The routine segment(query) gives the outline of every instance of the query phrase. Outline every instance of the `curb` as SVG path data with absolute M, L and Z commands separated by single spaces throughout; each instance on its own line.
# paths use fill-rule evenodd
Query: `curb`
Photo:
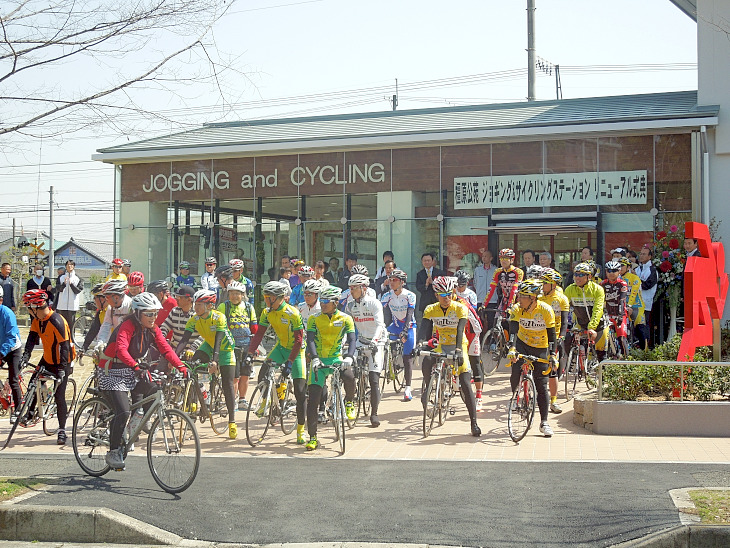
M 697 548 L 730 546 L 730 526 L 718 525 L 681 525 L 651 534 L 641 538 L 613 545 L 613 548 Z

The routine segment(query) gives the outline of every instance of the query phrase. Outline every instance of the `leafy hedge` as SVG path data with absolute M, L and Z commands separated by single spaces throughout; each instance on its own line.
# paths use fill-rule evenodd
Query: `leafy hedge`
M 680 366 L 608 365 L 603 372 L 603 397 L 607 399 L 633 401 L 643 397 L 661 397 L 667 400 L 672 400 L 675 390 L 679 390 Z M 720 398 L 728 399 L 730 395 L 730 367 L 691 367 L 691 362 L 686 362 L 684 366 L 685 372 L 685 382 L 684 393 L 685 399 L 704 401 Z M 678 335 L 671 340 L 648 351 L 633 350 L 629 359 L 639 361 L 676 361 L 682 336 Z M 703 346 L 695 353 L 694 362 L 705 362 L 712 361 L 712 348 Z M 723 330 L 723 339 L 727 340 L 728 333 Z

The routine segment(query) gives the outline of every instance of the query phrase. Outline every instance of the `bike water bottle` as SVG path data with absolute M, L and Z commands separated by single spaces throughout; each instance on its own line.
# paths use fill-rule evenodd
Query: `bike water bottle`
M 206 405 L 209 405 L 210 403 L 210 394 L 207 390 L 203 390 L 202 392 L 204 401 L 205 401 Z
M 282 400 L 285 398 L 286 394 L 287 383 L 285 382 L 280 382 L 277 388 L 278 400 Z

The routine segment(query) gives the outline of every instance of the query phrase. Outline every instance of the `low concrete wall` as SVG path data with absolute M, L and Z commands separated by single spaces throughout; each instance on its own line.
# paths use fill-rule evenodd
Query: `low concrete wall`
M 575 397 L 574 404 L 574 423 L 596 433 L 610 435 L 675 436 L 716 437 L 730 437 L 730 402 L 691 402 L 665 401 L 653 402 L 597 401 L 595 392 Z
M 680 526 L 649 535 L 643 538 L 630 541 L 615 545 L 614 548 L 715 548 L 730 546 L 730 526 L 714 525 L 690 525 L 688 526 Z

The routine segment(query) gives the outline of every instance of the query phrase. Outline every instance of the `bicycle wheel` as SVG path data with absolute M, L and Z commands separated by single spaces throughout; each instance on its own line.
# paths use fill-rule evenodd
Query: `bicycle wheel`
M 297 424 L 296 401 L 296 397 L 294 391 L 293 380 L 288 377 L 286 391 L 284 399 L 279 401 L 281 421 L 280 422 L 282 431 L 285 435 L 289 435 L 293 431 L 296 424 Z
M 508 431 L 511 439 L 516 443 L 523 439 L 527 433 L 532 423 L 535 414 L 536 394 L 536 389 L 533 378 L 528 376 L 523 378 L 521 382 L 513 393 L 509 403 L 508 414 Z
M 380 374 L 381 388 L 380 386 L 381 395 L 385 393 L 385 388 L 389 380 L 393 378 L 394 367 L 393 366 L 393 355 L 391 351 L 391 345 L 389 341 L 385 345 L 384 349 L 383 368 Z
M 80 406 L 88 397 L 88 390 L 92 385 L 95 381 L 96 378 L 95 373 L 91 373 L 83 382 L 77 396 L 74 404 L 75 408 L 80 408 Z
M 211 427 L 215 433 L 219 435 L 227 432 L 229 417 L 220 377 L 216 375 L 211 377 L 209 390 L 210 396 L 209 410 Z
M 43 430 L 46 435 L 49 436 L 56 434 L 58 430 L 58 426 L 52 426 L 52 422 L 57 422 L 53 420 L 57 414 L 57 408 L 54 396 L 49 393 L 47 401 L 47 406 L 43 418 Z M 76 400 L 76 383 L 74 379 L 70 377 L 67 380 L 65 394 L 65 399 L 67 403 L 67 417 L 73 417 L 73 405 Z
M 391 362 L 392 366 L 393 383 L 396 393 L 400 393 L 405 385 L 405 369 L 402 350 L 402 345 L 396 345 L 397 353 L 393 354 Z
M 337 386 L 333 387 L 334 419 L 333 421 L 337 440 L 338 440 L 341 454 L 344 454 L 345 450 L 346 442 L 345 440 L 346 436 L 344 425 L 345 421 L 345 407 L 341 387 Z
M 36 391 L 35 384 L 31 383 L 29 390 L 26 394 L 26 396 L 21 405 L 16 420 L 12 425 L 10 431 L 2 449 L 4 449 L 8 446 L 13 435 L 18 426 L 22 424 L 25 428 L 37 422 L 37 418 L 35 421 L 31 421 L 30 417 L 31 413 L 31 405 L 35 399 Z
M 501 362 L 504 357 L 501 342 L 501 336 L 497 330 L 491 329 L 485 332 L 481 342 L 481 356 L 483 367 L 483 374 L 485 377 L 493 374 L 498 368 Z
M 273 391 L 268 381 L 264 380 L 256 386 L 249 402 L 249 408 L 246 413 L 246 434 L 249 444 L 253 447 L 257 446 L 264 438 L 271 423 L 272 405 L 277 404 L 273 400 Z
M 426 404 L 423 413 L 423 431 L 424 437 L 428 437 L 430 434 L 439 411 L 438 407 L 440 402 L 439 390 L 440 382 L 440 375 L 432 373 L 426 393 Z
M 371 392 L 368 370 L 362 370 L 359 381 L 359 389 L 358 394 L 361 413 L 357 413 L 359 417 L 361 414 L 363 418 L 369 417 L 371 408 Z
M 77 344 L 77 349 L 84 340 L 87 334 L 92 323 L 93 319 L 86 315 L 83 315 L 77 319 L 74 324 L 74 328 L 73 337 Z
M 106 453 L 109 449 L 110 427 L 114 414 L 108 404 L 101 398 L 94 397 L 82 403 L 74 417 L 71 439 L 75 457 L 79 465 L 86 474 L 96 477 L 106 474 L 110 469 L 105 460 Z
M 573 347 L 569 352 L 564 374 L 564 383 L 566 400 L 571 400 L 574 396 L 580 371 L 580 356 L 578 347 Z
M 597 373 L 598 359 L 596 353 L 595 347 L 590 346 L 584 362 L 585 371 L 584 372 L 584 378 L 586 385 L 589 390 L 597 386 Z
M 443 425 L 447 418 L 449 413 L 449 407 L 452 394 L 452 388 L 451 384 L 450 373 L 444 373 L 441 377 L 439 392 L 439 401 L 438 410 L 439 426 Z
M 158 417 L 154 419 L 147 443 L 147 455 L 149 467 L 153 477 L 158 485 L 168 493 L 178 493 L 187 489 L 194 481 L 199 468 L 201 450 L 199 437 L 193 421 L 184 413 L 177 409 L 165 409 L 160 406 Z

